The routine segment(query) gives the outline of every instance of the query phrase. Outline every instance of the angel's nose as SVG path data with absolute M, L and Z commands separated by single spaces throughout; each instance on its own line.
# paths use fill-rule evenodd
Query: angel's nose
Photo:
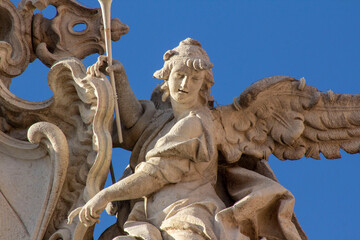
M 184 76 L 184 77 L 181 82 L 180 87 L 181 90 L 187 90 L 188 86 L 188 82 L 189 82 L 188 76 Z

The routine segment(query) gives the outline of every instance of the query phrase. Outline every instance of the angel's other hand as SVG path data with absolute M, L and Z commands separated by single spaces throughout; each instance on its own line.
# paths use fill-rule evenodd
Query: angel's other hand
M 118 211 L 118 207 L 116 203 L 114 202 L 109 202 L 106 207 L 105 209 L 108 214 L 111 215 L 116 215 L 117 211 Z
M 106 70 L 109 74 L 111 71 L 119 73 L 123 70 L 123 66 L 122 65 L 119 61 L 115 60 L 114 59 L 112 65 L 107 67 Z
M 113 59 L 113 62 L 111 66 L 108 66 L 108 57 L 103 55 L 101 56 L 99 56 L 97 62 L 91 66 L 87 68 L 87 74 L 92 75 L 90 76 L 100 77 L 101 75 L 101 73 L 108 75 L 109 72 L 112 71 L 117 72 L 121 72 L 123 69 L 122 63 L 117 60 Z
M 100 219 L 100 214 L 102 213 L 106 206 L 107 202 L 102 198 L 97 195 L 96 195 L 86 203 L 82 208 L 79 214 L 79 218 L 82 223 L 87 227 L 89 227 L 95 224 L 100 222 L 99 217 Z
M 103 56 L 99 56 L 97 62 L 91 66 L 87 68 L 87 74 L 88 74 L 95 77 L 100 77 L 101 75 L 101 73 L 106 74 L 106 72 L 105 70 L 108 65 L 107 62 L 107 57 L 102 55 Z

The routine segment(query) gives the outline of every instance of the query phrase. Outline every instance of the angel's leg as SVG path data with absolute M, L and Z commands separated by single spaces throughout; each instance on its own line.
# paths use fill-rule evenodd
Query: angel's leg
M 147 217 L 146 217 L 144 205 L 144 201 L 138 201 L 134 206 L 127 220 L 124 225 L 124 231 L 127 232 L 129 237 L 133 237 L 133 236 L 141 239 L 162 240 L 162 237 L 159 229 L 147 221 Z

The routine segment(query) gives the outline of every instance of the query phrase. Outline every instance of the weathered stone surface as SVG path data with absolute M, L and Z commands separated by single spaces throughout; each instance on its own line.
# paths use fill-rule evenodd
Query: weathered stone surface
M 105 76 L 106 58 L 102 57 L 86 72 L 81 62 L 75 58 L 59 59 L 70 56 L 81 58 L 92 53 L 102 53 L 104 49 L 99 10 L 85 8 L 71 0 L 23 0 L 17 10 L 9 0 L 0 2 L 0 21 L 6 23 L 0 30 L 0 95 L 0 227 L 0 239 L 91 239 L 93 227 L 107 205 L 108 211 L 117 215 L 118 222 L 102 234 L 101 239 L 200 239 L 307 239 L 293 212 L 294 198 L 290 192 L 280 185 L 266 161 L 271 153 L 283 160 L 295 160 L 305 156 L 318 159 L 321 152 L 327 158 L 338 158 L 340 148 L 352 154 L 360 151 L 359 95 L 321 93 L 315 88 L 306 85 L 304 79 L 297 80 L 290 77 L 276 76 L 258 81 L 247 89 L 230 105 L 214 108 L 210 90 L 214 82 L 211 69 L 213 65 L 198 41 L 187 38 L 177 47 L 164 53 L 164 67 L 155 73 L 154 77 L 165 80 L 163 85 L 155 90 L 150 101 L 139 101 L 131 90 L 124 68 L 118 61 L 110 68 L 115 74 L 125 142 L 120 144 L 114 135 L 114 145 L 133 151 L 130 162 L 121 180 L 110 187 L 102 190 L 108 172 L 113 144 L 111 134 L 114 96 Z M 10 93 L 7 88 L 11 78 L 20 74 L 34 58 L 39 58 L 47 67 L 57 62 L 50 70 L 48 80 L 55 97 L 43 102 L 31 102 L 20 99 Z M 40 14 L 33 16 L 34 9 L 44 9 L 50 4 L 56 7 L 58 14 L 54 19 L 46 19 Z M 113 40 L 117 40 L 129 29 L 118 20 L 113 20 Z M 76 31 L 73 27 L 79 24 L 86 24 L 86 30 Z M 67 225 L 67 217 L 73 218 L 78 212 L 80 216 Z

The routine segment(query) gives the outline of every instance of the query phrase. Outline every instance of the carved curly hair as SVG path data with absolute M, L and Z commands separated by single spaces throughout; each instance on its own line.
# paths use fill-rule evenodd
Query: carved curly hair
M 165 81 L 164 83 L 168 81 L 172 68 L 179 62 L 185 65 L 190 68 L 197 70 L 205 70 L 206 72 L 204 81 L 199 93 L 201 98 L 204 105 L 208 103 L 211 99 L 210 95 L 211 87 L 214 83 L 213 74 L 211 69 L 213 65 L 210 61 L 208 56 L 206 52 L 201 48 L 201 44 L 196 40 L 188 38 L 180 42 L 179 46 L 171 50 L 169 50 L 164 54 L 163 58 L 165 62 L 163 68 L 155 72 L 153 75 L 154 78 L 161 79 Z M 163 92 L 162 99 L 164 103 L 169 96 L 170 92 L 167 84 L 166 84 L 162 84 L 161 88 Z

